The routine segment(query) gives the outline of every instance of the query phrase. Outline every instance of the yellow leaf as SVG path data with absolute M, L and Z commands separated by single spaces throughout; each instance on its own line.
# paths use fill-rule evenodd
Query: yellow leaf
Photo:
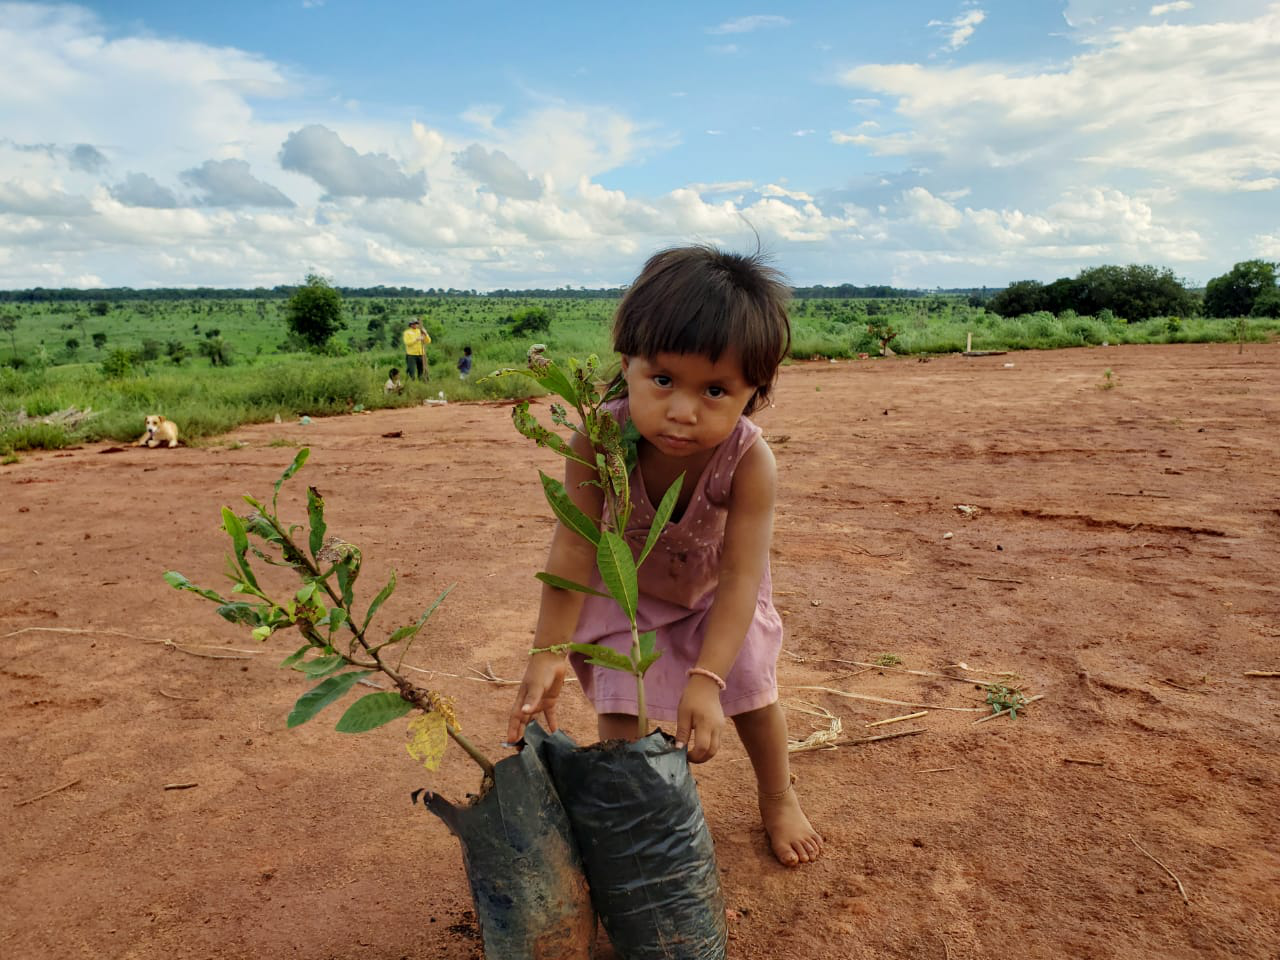
M 414 718 L 408 725 L 408 740 L 406 746 L 409 753 L 414 759 L 422 762 L 426 769 L 433 771 L 438 769 L 447 745 L 446 721 L 439 713 L 431 712 Z

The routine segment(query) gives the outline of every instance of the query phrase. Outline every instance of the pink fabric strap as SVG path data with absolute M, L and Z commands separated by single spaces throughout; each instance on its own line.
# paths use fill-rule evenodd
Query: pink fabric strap
M 696 666 L 691 668 L 687 672 L 688 676 L 700 675 L 711 679 L 721 691 L 725 690 L 727 685 L 725 680 L 717 674 L 710 670 Z

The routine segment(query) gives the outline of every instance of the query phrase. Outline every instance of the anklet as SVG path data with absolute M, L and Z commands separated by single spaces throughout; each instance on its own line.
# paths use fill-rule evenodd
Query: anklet
M 758 791 L 758 799 L 765 801 L 775 801 L 783 799 L 788 793 L 792 791 L 796 778 L 795 773 L 790 773 L 788 785 L 782 790 L 775 793 L 767 793 L 762 791 Z
M 717 674 L 708 669 L 694 666 L 687 671 L 687 676 L 691 677 L 695 675 L 703 676 L 713 681 L 721 691 L 725 690 L 727 686 L 726 681 Z

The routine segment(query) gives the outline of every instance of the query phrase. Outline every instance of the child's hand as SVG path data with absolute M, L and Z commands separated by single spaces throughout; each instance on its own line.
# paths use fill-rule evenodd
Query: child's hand
M 544 714 L 548 731 L 554 733 L 557 729 L 557 706 L 567 667 L 567 659 L 562 655 L 554 653 L 539 653 L 531 655 L 510 715 L 506 743 L 515 744 L 521 739 L 526 725 L 539 712 Z
M 687 745 L 689 761 L 695 763 L 705 762 L 718 752 L 725 719 L 719 696 L 720 691 L 715 682 L 698 674 L 689 678 L 678 708 L 677 731 L 676 735 L 677 747 Z

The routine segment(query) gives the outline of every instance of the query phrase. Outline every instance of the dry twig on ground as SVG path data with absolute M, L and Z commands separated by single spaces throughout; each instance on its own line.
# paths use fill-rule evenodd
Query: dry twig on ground
M 824 686 L 798 685 L 788 685 L 788 689 L 817 691 L 828 693 L 846 698 L 891 705 L 930 710 L 945 710 L 955 712 L 981 712 L 983 708 L 959 707 L 953 707 L 902 701 L 862 694 L 858 694 Z
M 1130 833 L 1128 837 L 1141 852 L 1158 865 L 1173 879 L 1185 903 L 1189 906 L 1189 899 L 1182 883 L 1176 874 L 1167 866 L 1143 847 Z
M 19 807 L 33 803 L 80 783 L 82 778 L 76 778 L 33 797 L 18 801 L 14 803 L 14 807 Z

